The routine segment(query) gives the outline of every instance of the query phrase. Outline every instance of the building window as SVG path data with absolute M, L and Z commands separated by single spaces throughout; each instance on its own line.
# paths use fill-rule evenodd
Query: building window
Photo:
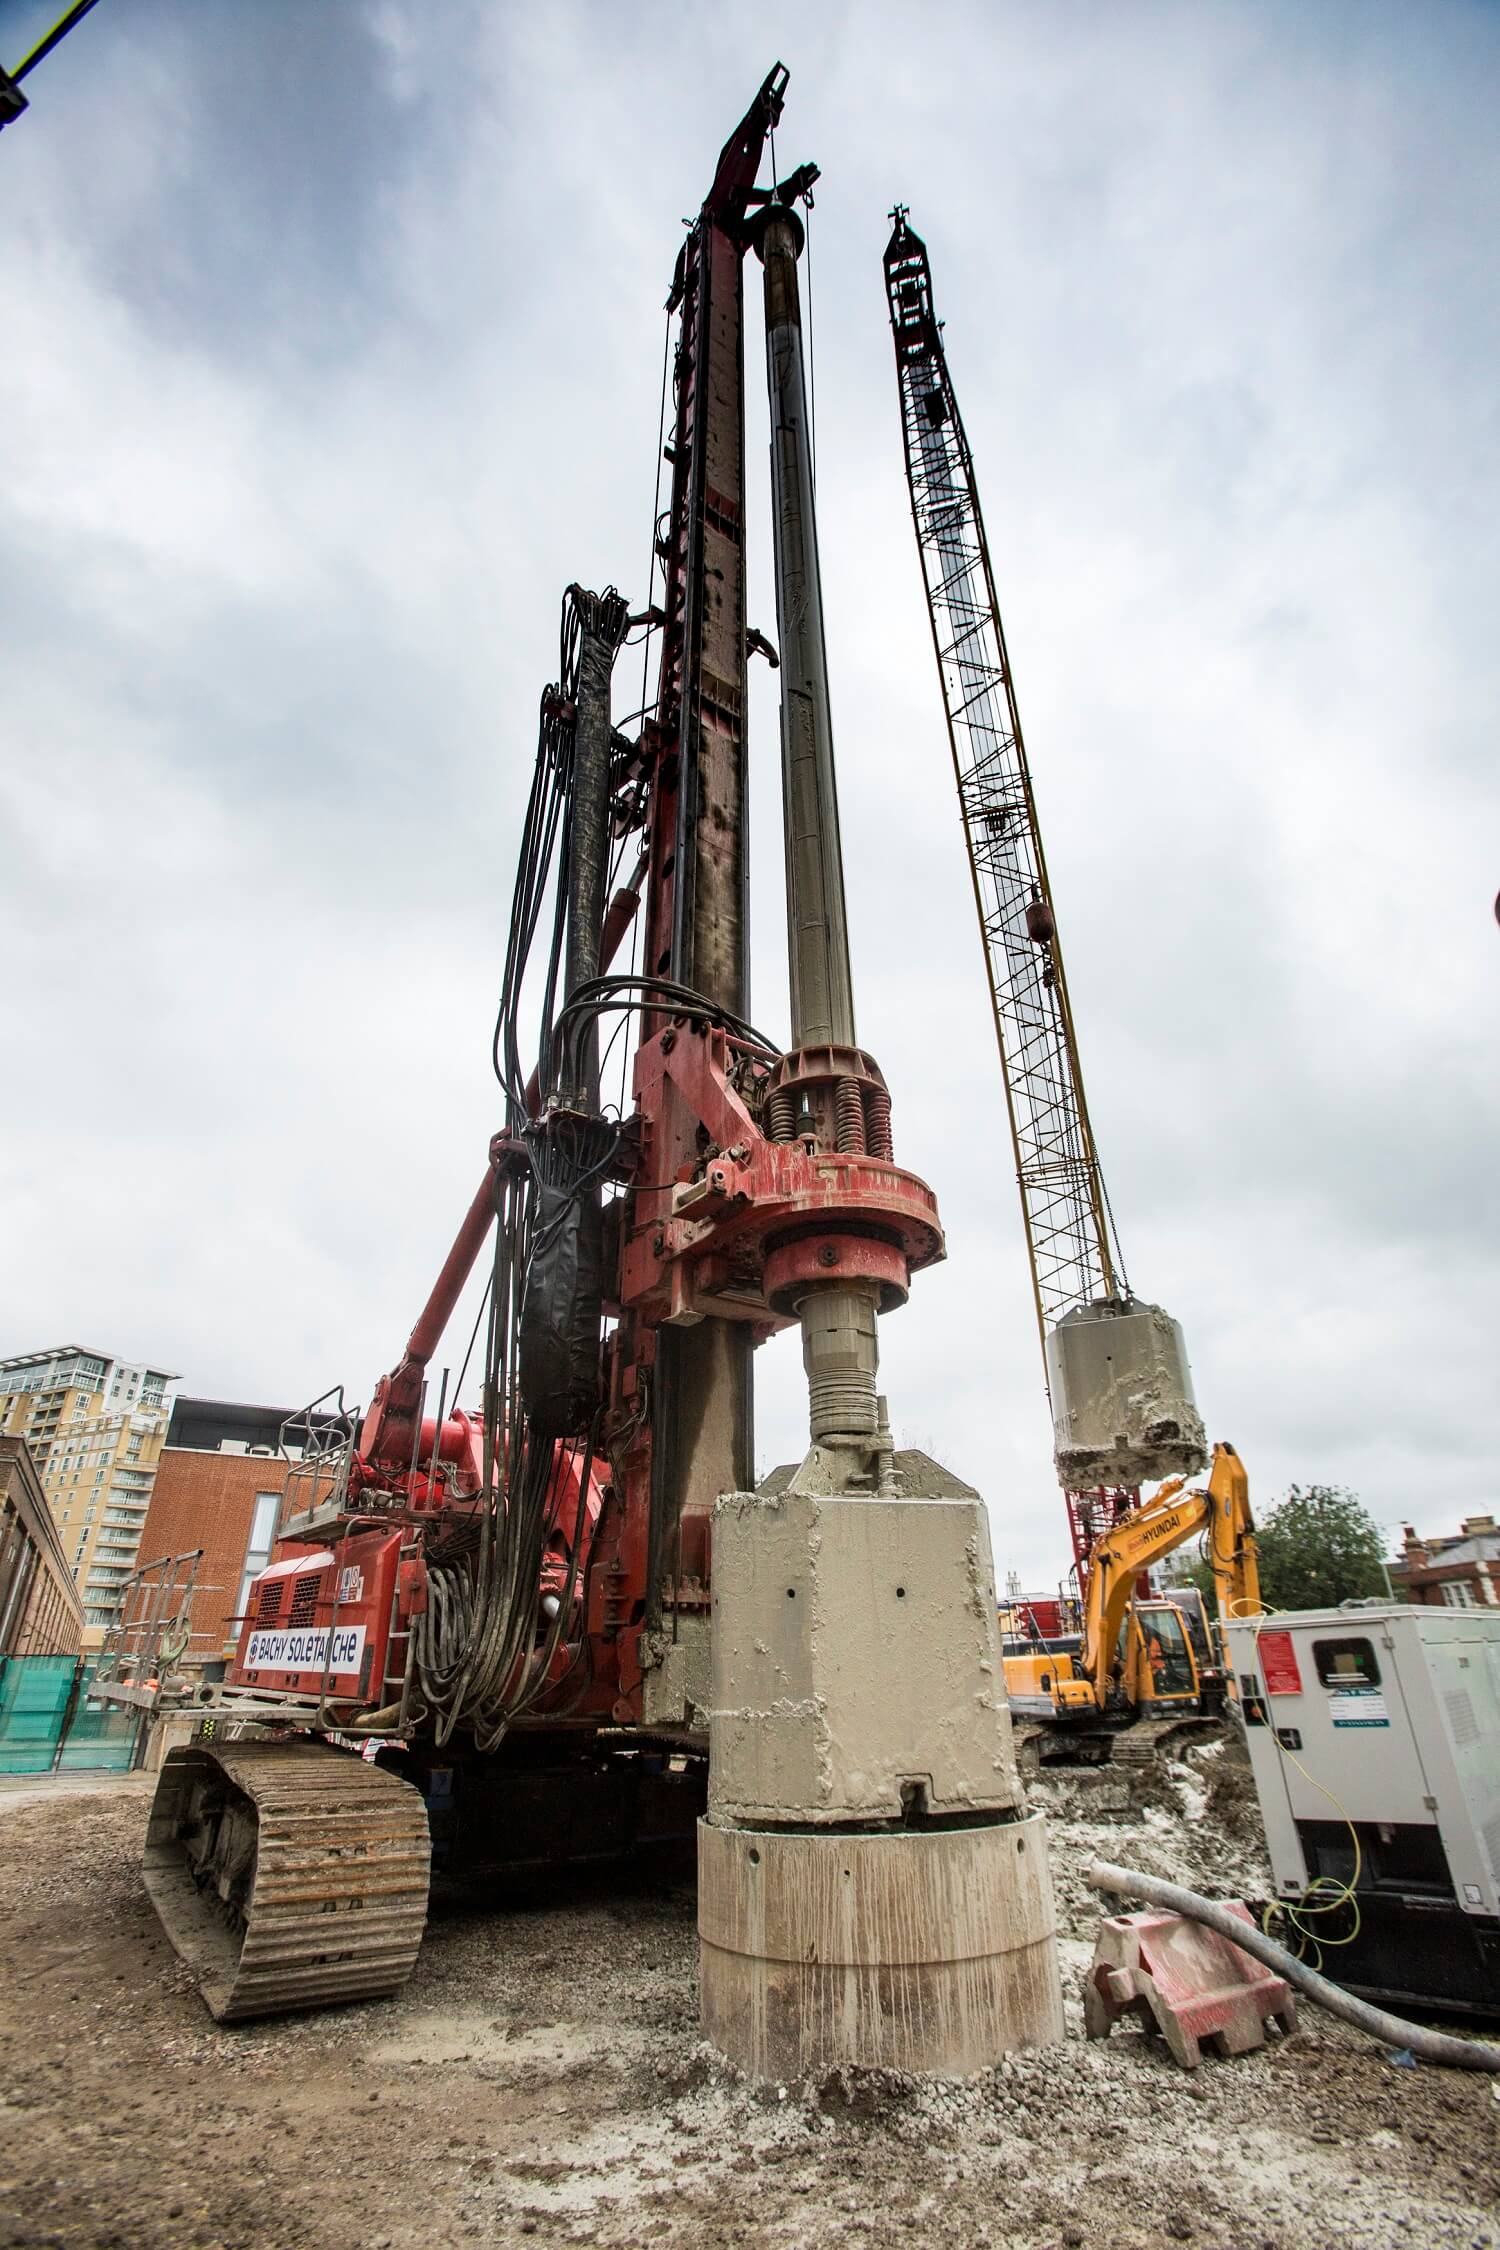
M 1473 1588 L 1467 1581 L 1449 1580 L 1442 1583 L 1441 1590 L 1443 1602 L 1448 1606 L 1459 1608 L 1467 1608 L 1475 1606 L 1475 1598 Z
M 257 1493 L 245 1565 L 234 1615 L 242 1618 L 245 1614 L 251 1583 L 268 1564 L 274 1543 L 281 1499 L 280 1493 Z

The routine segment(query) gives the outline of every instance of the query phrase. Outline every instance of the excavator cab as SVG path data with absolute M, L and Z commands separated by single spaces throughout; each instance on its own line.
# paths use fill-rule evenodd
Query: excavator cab
M 1137 1687 L 1136 1701 L 1141 1705 L 1198 1705 L 1202 1693 L 1200 1677 L 1184 1615 L 1176 1603 L 1155 1600 L 1136 1602 L 1127 1616 L 1125 1628 Z

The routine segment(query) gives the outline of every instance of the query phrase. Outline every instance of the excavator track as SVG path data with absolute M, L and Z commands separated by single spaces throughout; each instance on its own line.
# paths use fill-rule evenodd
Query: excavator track
M 247 1743 L 173 1749 L 164 1764 L 149 1822 L 143 1870 L 146 1889 L 175 1950 L 193 1971 L 212 2016 L 226 2022 L 389 1995 L 402 1987 L 414 1963 L 426 1923 L 431 1850 L 424 1800 L 408 1782 L 344 1752 L 311 1743 Z
M 1017 1756 L 1024 1774 L 1075 1769 L 1141 1769 L 1182 1756 L 1193 1744 L 1221 1738 L 1225 1731 L 1224 1718 L 1190 1713 L 1178 1717 L 1142 1719 L 1111 1728 L 1082 1725 L 1052 1726 L 1043 1721 L 1017 1721 L 1013 1732 Z
M 1182 1717 L 1138 1720 L 1116 1738 L 1113 1755 L 1115 1762 L 1139 1767 L 1154 1764 L 1159 1758 L 1178 1759 L 1195 1744 L 1220 1738 L 1226 1732 L 1222 1718 L 1189 1713 Z

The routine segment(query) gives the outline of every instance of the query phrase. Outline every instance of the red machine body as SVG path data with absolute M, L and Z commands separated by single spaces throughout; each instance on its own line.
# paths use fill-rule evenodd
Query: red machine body
M 1075 1603 L 1066 1603 L 1060 1598 L 1026 1597 L 1010 1604 L 1013 1625 L 1016 1630 L 1033 1640 L 1050 1642 L 1079 1629 Z
M 341 1532 L 330 1544 L 292 1534 L 279 1541 L 273 1563 L 252 1582 L 230 1678 L 235 1687 L 316 1701 L 330 1725 L 344 1725 L 360 1710 L 398 1710 L 406 1689 L 412 1631 L 429 1606 L 428 1542 L 441 1546 L 474 1537 L 480 1496 L 477 1474 L 478 1425 L 474 1417 L 458 1412 L 446 1420 L 435 1469 L 431 1467 L 436 1421 L 420 1425 L 429 1466 L 407 1475 L 393 1492 L 359 1450 L 351 1456 L 347 1485 L 377 1517 L 370 1521 L 354 1499 L 338 1503 Z M 599 1463 L 584 1465 L 565 1453 L 559 1459 L 540 1568 L 542 1595 L 560 1597 L 572 1574 L 573 1540 L 580 1540 L 585 1558 L 604 1504 Z M 563 1678 L 576 1657 L 579 1632 L 563 1637 L 553 1669 Z
M 242 1626 L 235 1668 L 235 1680 L 249 1688 L 323 1697 L 331 1704 L 360 1706 L 383 1701 L 398 1613 L 398 1590 L 404 1534 L 398 1530 L 371 1530 L 347 1535 L 333 1548 L 290 1549 L 255 1580 Z M 408 1591 L 420 1597 L 420 1590 L 408 1579 Z

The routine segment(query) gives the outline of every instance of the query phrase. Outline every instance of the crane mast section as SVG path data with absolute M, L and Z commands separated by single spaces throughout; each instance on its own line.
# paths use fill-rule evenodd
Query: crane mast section
M 972 460 L 932 303 L 931 277 L 924 246 L 899 213 L 884 262 L 899 381 L 907 478 L 996 1027 L 1041 1341 L 1070 1310 L 1130 1295 L 1113 1235 L 1089 1116 L 1038 819 Z

